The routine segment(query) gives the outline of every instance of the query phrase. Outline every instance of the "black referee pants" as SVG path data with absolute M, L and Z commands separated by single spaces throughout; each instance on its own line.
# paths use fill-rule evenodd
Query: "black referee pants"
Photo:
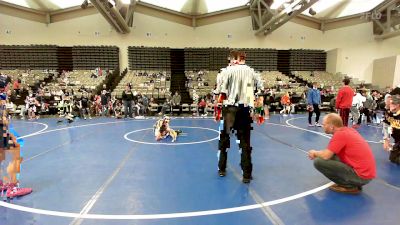
M 236 130 L 236 135 L 239 142 L 239 147 L 241 150 L 241 163 L 240 163 L 243 173 L 243 178 L 251 178 L 252 172 L 252 165 L 251 154 L 252 148 L 250 144 L 250 136 L 252 128 L 251 126 L 252 120 L 250 114 L 249 107 L 239 106 L 227 106 L 222 108 L 222 115 L 224 124 L 223 129 L 220 133 L 219 144 L 219 150 L 220 150 L 218 167 L 220 171 L 225 171 L 227 163 L 227 149 L 230 148 L 230 133 L 234 130 Z

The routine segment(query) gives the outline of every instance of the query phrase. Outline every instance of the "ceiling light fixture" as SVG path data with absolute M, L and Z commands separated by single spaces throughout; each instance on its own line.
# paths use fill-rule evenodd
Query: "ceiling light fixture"
M 109 0 L 109 2 L 112 6 L 116 6 L 116 2 L 113 0 Z
M 314 10 L 310 7 L 308 13 L 309 11 L 309 14 L 313 16 L 316 15 L 316 11 Z
M 81 3 L 81 8 L 84 9 L 86 9 L 88 6 L 88 0 L 84 0 L 82 4 Z

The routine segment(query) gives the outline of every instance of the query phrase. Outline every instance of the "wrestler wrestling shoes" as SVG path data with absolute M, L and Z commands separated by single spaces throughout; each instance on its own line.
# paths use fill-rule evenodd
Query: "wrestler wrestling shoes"
M 2 180 L 0 180 L 0 190 L 2 193 L 5 189 L 5 187 Z
M 9 190 L 7 189 L 12 188 L 18 185 L 14 183 L 3 183 L 1 180 L 0 182 L 0 190 L 2 193 L 3 195 L 3 192 Z
M 6 194 L 7 198 L 9 198 L 20 197 L 31 193 L 32 192 L 32 188 L 27 188 L 11 187 L 13 188 L 8 188 Z
M 17 187 L 17 184 L 13 183 L 3 184 L 3 182 L 0 182 L 1 188 L 0 186 L 1 192 L 1 196 L 4 197 L 11 198 L 23 196 L 31 193 L 32 192 L 32 188 L 21 188 Z

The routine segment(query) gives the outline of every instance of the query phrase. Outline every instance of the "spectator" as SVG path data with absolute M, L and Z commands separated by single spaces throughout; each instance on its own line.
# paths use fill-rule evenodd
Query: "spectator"
M 122 94 L 122 98 L 124 106 L 124 113 L 125 111 L 124 117 L 127 118 L 128 116 L 132 118 L 132 108 L 133 100 L 134 96 L 131 89 L 129 85 L 128 84 L 125 88 L 125 89 Z
M 312 88 L 308 90 L 307 97 L 307 106 L 309 113 L 308 119 L 309 125 L 309 126 L 313 126 L 311 121 L 313 113 L 314 111 L 316 115 L 315 123 L 315 127 L 316 126 L 320 127 L 321 125 L 319 124 L 320 112 L 321 98 L 321 94 L 319 90 L 318 89 L 318 83 L 316 82 L 314 82 Z
M 354 93 L 353 89 L 349 86 L 350 80 L 351 79 L 347 77 L 343 79 L 344 86 L 338 91 L 338 94 L 336 98 L 336 109 L 339 110 L 340 115 L 342 119 L 344 126 L 348 127 L 348 122 L 350 110 L 352 103 Z
M 353 97 L 352 102 L 352 106 L 350 110 L 351 116 L 352 114 L 353 125 L 352 127 L 356 129 L 357 127 L 358 129 L 361 123 L 361 119 L 359 125 L 360 111 L 362 110 L 363 104 L 365 101 L 366 100 L 364 96 L 360 93 L 356 93 Z
M 164 114 L 165 116 L 165 114 L 167 110 L 167 109 L 171 110 L 171 102 L 169 98 L 170 97 L 167 97 L 163 105 L 162 104 L 161 112 L 158 114 L 163 116 Z
M 91 119 L 89 105 L 90 105 L 89 102 L 88 94 L 84 92 L 80 100 L 79 101 L 79 106 L 81 113 L 80 117 L 85 119 L 86 121 L 87 115 L 89 119 Z
M 177 109 L 175 108 L 180 109 L 181 99 L 181 97 L 179 93 L 178 92 L 177 90 L 171 100 L 172 109 Z M 180 114 L 180 110 L 179 110 L 179 114 Z
M 135 91 L 133 91 L 132 109 L 132 111 L 135 115 L 133 116 L 137 116 L 139 115 L 140 105 L 138 104 L 139 102 L 140 95 Z
M 374 111 L 376 107 L 376 103 L 371 94 L 370 94 L 366 92 L 363 93 L 366 100 L 365 101 L 363 105 L 363 111 L 362 111 L 365 116 L 367 120 L 367 124 L 370 124 L 372 122 L 371 118 L 374 113 Z
M 83 94 L 83 92 L 87 92 L 87 90 L 83 84 L 78 90 L 78 92 L 82 92 Z
M 101 106 L 102 116 L 106 116 L 108 113 L 108 103 L 109 99 L 107 93 L 107 91 L 106 90 L 102 90 L 102 92 L 100 96 L 101 100 Z
M 193 100 L 193 104 L 197 104 L 196 105 L 198 104 L 199 96 L 196 92 L 197 91 L 193 89 L 193 95 L 192 96 Z
M 207 114 L 205 110 L 205 109 L 207 105 L 207 104 L 204 98 L 202 98 L 198 105 L 198 113 L 203 113 L 203 116 L 206 116 Z
M 376 167 L 374 158 L 370 146 L 356 130 L 344 126 L 341 117 L 334 113 L 326 115 L 323 121 L 323 128 L 325 133 L 333 135 L 326 149 L 318 151 L 314 150 L 310 150 L 308 153 L 308 157 L 313 160 L 315 168 L 328 178 L 334 182 L 335 184 L 330 187 L 330 190 L 341 193 L 356 194 L 361 193 L 362 187 L 376 177 Z
M 103 76 L 102 75 L 102 69 L 99 67 L 98 66 L 95 70 L 95 73 L 97 77 Z
M 372 111 L 372 118 L 375 122 L 375 123 L 379 124 L 380 122 L 380 121 L 377 116 L 376 110 L 380 109 L 379 108 L 379 103 L 381 96 L 379 92 L 375 90 L 373 91 L 372 92 L 372 96 L 374 109 Z
M 400 114 L 398 113 L 400 110 L 400 95 L 396 94 L 392 92 L 392 95 L 387 98 L 388 104 L 388 109 L 385 115 L 385 124 L 384 129 L 386 128 L 384 139 L 384 143 L 383 147 L 385 150 L 390 152 L 389 160 L 393 163 L 400 165 L 400 130 L 399 126 L 400 122 Z M 390 135 L 394 140 L 394 145 L 391 147 L 390 140 Z
M 121 100 L 116 100 L 115 104 L 114 109 L 115 118 L 119 119 L 122 118 L 122 105 L 120 101 Z
M 112 73 L 108 68 L 106 71 L 106 77 L 108 77 L 112 75 Z
M 283 116 L 287 116 L 290 113 L 291 109 L 291 103 L 290 96 L 288 92 L 286 92 L 281 98 L 281 104 L 283 108 L 280 112 L 281 115 L 283 112 Z
M 20 97 L 21 79 L 20 81 L 20 79 L 16 79 L 13 84 L 13 89 L 15 92 L 18 98 Z
M 143 110 L 143 114 L 146 115 L 147 115 L 147 111 L 149 106 L 149 100 L 147 96 L 148 95 L 143 95 L 142 98 Z
M 36 106 L 39 106 L 39 104 L 37 100 L 33 94 L 31 93 L 27 96 L 26 101 L 26 107 L 28 110 L 28 116 L 29 120 L 38 119 L 35 114 L 37 109 Z
M 100 116 L 102 111 L 101 102 L 101 96 L 99 95 L 94 95 L 93 103 L 95 114 L 96 116 Z

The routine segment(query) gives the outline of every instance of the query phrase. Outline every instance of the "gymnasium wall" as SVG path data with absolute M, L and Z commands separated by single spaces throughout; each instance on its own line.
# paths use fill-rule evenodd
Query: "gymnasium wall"
M 102 16 L 98 14 L 58 22 L 47 25 L 10 16 L 0 14 L 0 44 L 54 44 L 62 46 L 83 45 L 117 45 L 120 49 L 120 63 L 123 68 L 128 66 L 127 46 L 156 46 L 176 48 L 193 47 L 224 47 L 253 48 L 300 49 L 300 48 L 329 50 L 334 49 L 340 49 L 341 54 L 337 54 L 335 70 L 369 82 L 372 80 L 373 64 L 373 59 L 396 55 L 400 54 L 400 36 L 382 41 L 375 41 L 372 32 L 372 25 L 368 23 L 323 32 L 290 22 L 266 37 L 256 37 L 251 29 L 251 17 L 246 17 L 194 28 L 153 17 L 135 12 L 134 21 L 134 27 L 130 34 L 122 35 L 114 32 Z M 11 31 L 7 35 L 5 30 Z
M 376 41 L 372 33 L 372 24 L 367 23 L 357 25 L 328 31 L 324 35 L 324 44 L 326 49 L 332 49 L 336 48 L 340 49 L 337 60 L 337 66 L 336 71 L 341 72 L 350 76 L 359 78 L 368 82 L 372 82 L 373 64 L 374 59 L 375 59 L 398 55 L 400 54 L 400 36 L 380 41 Z
M 390 56 L 392 57 L 388 57 L 377 59 L 375 59 L 373 63 L 373 74 L 372 81 L 374 85 L 377 85 L 381 87 L 391 86 L 395 86 L 397 85 L 399 80 L 396 81 L 395 76 L 396 65 L 397 57 L 395 56 Z
M 394 83 L 395 81 L 394 85 L 396 86 L 400 85 L 400 55 L 397 55 L 396 63 L 395 67 L 394 76 Z
M 334 49 L 329 50 L 325 53 L 327 53 L 327 58 L 326 71 L 330 73 L 335 73 L 341 72 L 337 70 L 340 68 L 341 50 L 341 49 L 336 48 Z

